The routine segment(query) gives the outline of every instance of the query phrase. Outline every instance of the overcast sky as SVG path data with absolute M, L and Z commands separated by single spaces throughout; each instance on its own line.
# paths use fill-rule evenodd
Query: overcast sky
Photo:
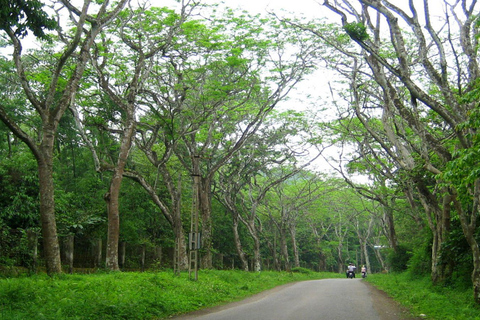
M 273 11 L 279 15 L 281 11 L 292 12 L 298 15 L 304 15 L 308 17 L 312 17 L 317 16 L 323 11 L 320 4 L 317 2 L 324 2 L 319 0 L 250 0 L 223 0 L 228 5 L 234 7 L 239 7 L 247 10 L 251 12 L 265 13 L 267 11 Z

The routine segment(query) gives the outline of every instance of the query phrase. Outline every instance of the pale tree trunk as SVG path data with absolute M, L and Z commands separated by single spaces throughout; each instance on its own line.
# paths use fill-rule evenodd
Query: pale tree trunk
M 478 215 L 480 208 L 480 180 L 476 179 L 473 189 L 474 198 L 473 199 L 473 205 L 469 214 L 463 209 L 461 204 L 458 199 L 457 195 L 455 195 L 454 200 L 456 211 L 458 212 L 462 227 L 463 232 L 472 252 L 473 271 L 472 272 L 471 277 L 473 289 L 474 300 L 476 304 L 480 304 L 480 247 L 476 236 Z
M 292 247 L 294 259 L 294 267 L 300 267 L 300 263 L 298 247 L 296 237 L 296 226 L 293 224 L 291 224 L 289 230 L 290 228 L 290 232 L 292 243 Z
M 368 251 L 368 241 L 371 235 L 374 224 L 375 219 L 376 219 L 375 215 L 372 214 L 370 217 L 366 230 L 361 230 L 361 228 L 358 219 L 357 220 L 357 234 L 359 241 L 361 252 L 362 257 L 363 257 L 362 261 L 366 266 L 368 271 L 369 269 L 370 271 L 371 264 L 370 266 L 370 261 Z M 364 231 L 364 233 L 361 232 Z
M 279 229 L 280 243 L 280 251 L 282 255 L 284 266 L 284 270 L 288 272 L 292 270 L 291 269 L 288 251 L 288 247 L 286 237 L 286 233 L 287 233 L 284 227 L 282 225 Z
M 337 247 L 337 254 L 338 272 L 340 273 L 344 273 L 346 269 L 345 268 L 345 264 L 343 258 L 343 251 L 342 253 L 343 247 L 343 243 L 341 242 L 340 241 Z
M 324 271 L 326 271 L 326 258 L 322 250 L 322 243 L 321 238 L 322 240 L 323 235 L 320 235 L 317 229 L 311 221 L 309 221 L 309 224 L 312 230 L 315 240 L 316 244 L 316 248 L 318 251 L 318 270 L 319 272 Z
M 246 226 L 253 241 L 253 255 L 252 264 L 253 262 L 252 270 L 257 272 L 261 271 L 262 267 L 261 254 L 261 247 L 260 238 L 256 227 L 255 226 L 255 218 L 256 216 L 253 212 L 249 217 L 248 221 L 243 218 L 242 216 L 238 215 L 241 222 Z M 252 211 L 256 211 L 253 208 Z
M 174 225 L 174 231 L 176 239 L 176 240 L 178 244 L 175 254 L 177 258 L 178 262 L 178 266 L 180 270 L 187 270 L 188 268 L 188 257 L 185 237 L 185 233 L 183 229 L 183 226 L 177 221 Z
M 240 236 L 238 232 L 238 214 L 232 212 L 232 229 L 234 238 L 234 242 L 236 250 L 240 260 L 242 268 L 242 270 L 247 271 L 249 270 L 248 266 L 248 262 L 246 258 L 246 256 L 241 243 Z
M 476 304 L 480 304 L 480 252 L 479 248 L 478 243 L 477 243 L 472 246 L 473 260 L 474 269 L 472 272 L 472 278 L 471 276 L 473 286 L 474 300 Z
M 64 254 L 66 261 L 65 261 L 68 267 L 68 273 L 72 274 L 73 272 L 74 258 L 74 234 L 70 234 L 65 237 L 64 242 Z
M 261 271 L 262 267 L 261 266 L 261 260 L 260 243 L 260 239 L 257 233 L 253 236 L 254 247 L 253 266 L 253 270 L 257 272 Z
M 141 271 L 143 272 L 145 271 L 146 255 L 146 246 L 147 245 L 143 244 L 141 245 L 140 246 L 140 263 Z
M 201 268 L 211 269 L 213 267 L 212 244 L 213 237 L 212 230 L 211 205 L 211 183 L 210 179 L 201 177 L 200 180 L 199 192 L 200 212 L 202 227 L 201 225 L 202 239 L 202 247 Z
M 27 234 L 28 250 L 30 258 L 30 261 L 28 265 L 29 267 L 29 271 L 33 273 L 37 273 L 38 248 L 38 236 L 37 232 L 31 229 L 27 229 Z
M 448 262 L 448 257 L 442 254 L 443 245 L 449 234 L 450 230 L 450 203 L 452 199 L 450 195 L 445 195 L 443 201 L 443 209 L 439 206 L 437 197 L 435 197 L 421 184 L 417 184 L 420 192 L 420 199 L 425 210 L 428 223 L 433 236 L 431 256 L 432 260 L 431 273 L 432 282 L 436 284 L 441 283 L 447 279 L 452 274 L 453 270 Z
M 179 270 L 188 270 L 188 259 L 187 248 L 185 238 L 185 233 L 182 220 L 181 213 L 181 178 L 179 178 L 177 184 L 178 186 L 176 190 L 173 190 L 173 181 L 170 189 L 172 203 L 173 203 L 172 226 L 175 236 L 175 240 L 177 244 L 175 249 L 176 251 L 174 255 L 177 257 L 178 266 Z M 170 175 L 167 176 L 170 177 Z
M 377 259 L 380 263 L 381 266 L 384 271 L 388 272 L 390 270 L 385 262 L 383 257 L 380 251 L 380 249 L 374 249 L 374 252 Z M 370 269 L 367 270 L 371 271 Z
M 326 259 L 326 258 L 321 248 L 321 240 L 319 239 L 316 240 L 318 251 L 318 270 L 319 272 L 326 271 L 327 266 Z
M 266 238 L 267 244 L 267 245 L 271 253 L 272 265 L 272 269 L 278 271 L 280 271 L 280 264 L 278 259 L 277 250 L 277 232 L 275 227 L 272 227 L 273 231 L 272 230 L 273 236 L 273 243 L 267 239 Z M 272 223 L 273 225 L 273 221 L 271 221 Z
M 161 172 L 165 184 L 169 190 L 171 203 L 168 205 L 161 199 L 157 193 L 156 183 L 152 185 L 146 181 L 144 177 L 137 172 L 131 171 L 131 170 L 124 172 L 124 175 L 140 184 L 147 192 L 153 201 L 161 211 L 171 226 L 175 236 L 175 240 L 177 244 L 175 250 L 174 255 L 179 265 L 178 266 L 180 270 L 188 270 L 188 261 L 187 248 L 185 238 L 185 231 L 183 225 L 181 214 L 181 200 L 180 177 L 178 181 L 178 187 L 175 188 L 172 178 L 167 169 L 164 163 L 157 163 L 156 159 L 153 155 L 152 150 L 147 148 L 139 143 L 137 144 L 151 162 Z
M 102 239 L 100 238 L 94 240 L 93 246 L 94 264 L 94 268 L 100 268 L 102 263 Z
M 341 222 L 339 224 L 334 227 L 334 232 L 337 238 L 338 244 L 336 249 L 337 251 L 337 257 L 338 271 L 339 273 L 343 273 L 346 271 L 344 258 L 343 255 L 343 250 L 344 240 L 348 232 L 348 228 L 346 226 L 344 230 L 341 229 L 345 227 L 344 226 Z
M 154 250 L 155 255 L 155 259 L 158 266 L 160 267 L 162 264 L 162 260 L 163 250 L 162 246 L 155 246 Z
M 365 260 L 364 261 L 365 264 L 368 271 L 369 271 L 371 266 L 368 252 L 368 248 L 367 243 L 366 241 L 362 241 L 361 246 L 361 247 L 363 254 Z
M 123 269 L 125 268 L 126 252 L 126 243 L 125 241 L 121 241 L 119 245 L 118 260 L 119 267 Z

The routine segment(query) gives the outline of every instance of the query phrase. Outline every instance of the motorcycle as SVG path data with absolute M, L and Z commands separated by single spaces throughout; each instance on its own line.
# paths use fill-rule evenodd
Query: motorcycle
M 355 279 L 355 275 L 353 271 L 348 271 L 347 274 L 347 278 L 353 279 L 354 277 Z
M 366 278 L 367 277 L 367 273 L 365 272 L 366 271 L 362 272 L 362 278 Z

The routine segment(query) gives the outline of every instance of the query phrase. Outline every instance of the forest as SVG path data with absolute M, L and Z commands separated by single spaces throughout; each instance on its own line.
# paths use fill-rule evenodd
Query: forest
M 311 21 L 283 13 L 257 14 L 193 0 L 176 1 L 166 8 L 149 2 L 94 0 L 1 1 L 0 22 L 0 273 L 20 272 L 56 274 L 76 272 L 171 269 L 177 272 L 193 269 L 287 270 L 302 268 L 343 273 L 349 262 L 367 266 L 368 272 L 395 272 L 407 270 L 419 275 L 428 275 L 436 286 L 460 281 L 473 288 L 475 303 L 480 304 L 480 237 L 476 223 L 479 216 L 480 184 L 478 129 L 480 125 L 478 40 L 480 24 L 477 1 L 457 0 L 428 1 L 326 0 L 318 6 L 319 18 Z M 311 92 L 296 100 L 297 88 L 316 77 L 329 79 L 322 93 Z

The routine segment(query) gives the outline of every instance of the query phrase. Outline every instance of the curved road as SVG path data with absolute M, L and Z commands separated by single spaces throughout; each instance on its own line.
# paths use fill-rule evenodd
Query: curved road
M 330 279 L 307 281 L 282 286 L 239 302 L 230 304 L 220 307 L 202 310 L 175 318 L 179 320 L 195 319 L 200 320 L 252 320 L 256 319 L 289 320 L 340 320 L 349 319 L 372 320 L 387 320 L 404 319 L 405 316 L 395 303 L 379 291 L 357 278 L 358 279 Z

